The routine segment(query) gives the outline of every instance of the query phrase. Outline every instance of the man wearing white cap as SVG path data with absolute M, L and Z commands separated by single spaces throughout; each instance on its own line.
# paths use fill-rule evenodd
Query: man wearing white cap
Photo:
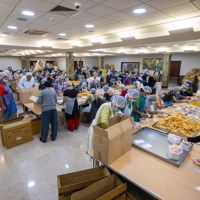
M 25 88 L 31 88 L 35 87 L 35 81 L 33 77 L 32 78 L 32 73 L 30 72 L 28 73 L 24 76 L 22 77 L 18 85 L 18 87 L 22 89 Z

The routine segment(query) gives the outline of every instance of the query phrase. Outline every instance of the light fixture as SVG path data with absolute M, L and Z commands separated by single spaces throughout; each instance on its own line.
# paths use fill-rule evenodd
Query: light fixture
M 138 8 L 140 9 L 134 9 L 133 12 L 135 14 L 142 14 L 146 12 L 146 9 L 142 8 Z
M 69 169 L 69 165 L 67 164 L 64 166 L 68 169 Z
M 28 184 L 29 189 L 30 188 L 35 186 L 35 182 L 34 181 L 30 181 Z
M 30 11 L 24 10 L 26 11 L 22 11 L 22 14 L 28 16 L 34 16 L 35 14 L 35 13 Z
M 2 33 L 1 32 L 0 37 L 7 37 L 7 34 Z
M 66 36 L 68 34 L 64 33 L 59 33 L 59 36 Z
M 96 27 L 92 24 L 86 24 L 85 27 L 88 28 L 93 28 Z
M 180 46 L 177 44 L 172 45 L 175 47 L 176 47 Z
M 17 30 L 16 29 L 18 28 L 16 26 L 12 26 L 10 25 L 6 27 L 9 29 Z

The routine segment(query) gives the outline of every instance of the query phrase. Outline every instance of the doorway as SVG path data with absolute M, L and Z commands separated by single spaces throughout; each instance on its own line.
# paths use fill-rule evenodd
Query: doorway
M 181 61 L 171 61 L 170 72 L 169 80 L 170 84 L 174 84 L 175 85 L 179 84 L 179 80 L 181 65 Z

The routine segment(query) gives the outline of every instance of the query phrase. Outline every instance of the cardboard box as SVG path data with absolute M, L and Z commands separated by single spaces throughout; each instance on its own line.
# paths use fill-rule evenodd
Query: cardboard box
M 42 133 L 41 132 L 41 119 L 42 118 L 38 117 L 35 119 L 31 119 L 31 124 L 32 134 L 35 135 Z M 19 114 L 19 118 L 20 116 L 23 120 L 24 118 L 24 116 L 27 115 L 34 114 L 35 116 L 35 114 L 29 111 L 28 112 L 24 112 Z
M 36 87 L 32 88 L 29 88 L 19 89 L 20 100 L 22 104 L 24 104 L 32 102 L 29 98 L 32 96 L 36 96 L 37 98 L 38 94 L 39 96 L 40 90 Z
M 32 132 L 33 135 L 36 135 L 41 133 L 41 120 L 42 119 L 39 118 L 31 120 L 31 124 Z
M 57 178 L 59 198 L 59 200 L 68 200 L 73 193 L 80 190 L 85 188 L 94 183 L 110 175 L 108 169 L 101 167 L 97 167 L 95 168 L 89 169 L 81 171 L 71 173 L 62 175 L 59 175 Z
M 116 176 L 117 175 L 112 175 L 110 176 L 105 178 L 82 190 L 81 191 L 76 193 L 71 196 L 71 200 L 110 200 L 114 199 L 119 200 L 126 200 L 126 196 L 125 192 L 127 191 L 127 185 L 121 182 Z
M 18 121 L 13 121 L 7 124 L 0 125 L 1 133 L 2 144 L 7 148 L 9 148 L 20 145 L 21 144 L 31 141 L 33 139 L 32 134 L 31 126 L 31 122 L 27 120 L 24 121 L 22 120 Z
M 132 135 L 134 131 L 131 118 L 127 116 L 123 116 L 122 118 L 116 117 L 110 119 L 109 122 L 109 128 L 105 129 L 102 128 L 98 126 L 94 126 L 94 152 L 93 156 L 105 164 L 109 164 L 111 163 L 120 157 L 131 149 Z

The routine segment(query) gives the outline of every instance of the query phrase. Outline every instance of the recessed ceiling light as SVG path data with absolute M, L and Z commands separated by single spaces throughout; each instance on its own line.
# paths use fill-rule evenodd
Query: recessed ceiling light
M 18 28 L 15 26 L 7 26 L 8 29 L 11 29 L 16 30 Z
M 34 12 L 28 11 L 22 11 L 22 14 L 28 16 L 34 16 L 36 14 Z
M 133 10 L 133 13 L 136 14 L 142 14 L 146 12 L 146 9 L 142 8 L 137 9 Z
M 177 44 L 172 45 L 175 47 L 180 46 Z
M 85 27 L 88 28 L 93 28 L 96 27 L 92 24 L 86 24 Z
M 68 34 L 64 33 L 59 33 L 59 36 L 66 36 Z

